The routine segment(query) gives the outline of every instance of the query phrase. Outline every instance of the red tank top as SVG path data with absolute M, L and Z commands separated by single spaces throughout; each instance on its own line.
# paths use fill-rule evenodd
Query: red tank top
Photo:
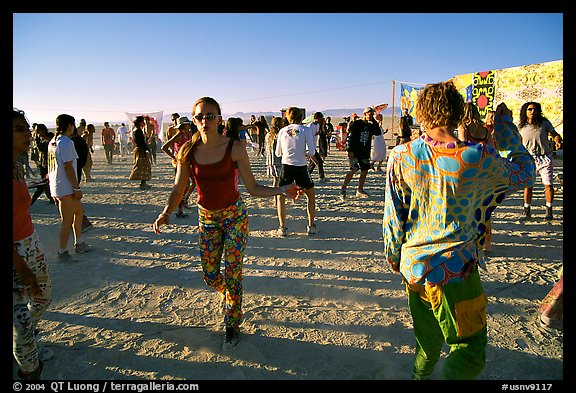
M 22 240 L 31 235 L 34 231 L 34 226 L 31 218 L 29 209 L 31 201 L 31 198 L 25 180 L 19 181 L 13 178 L 13 242 Z M 22 178 L 24 177 L 22 173 Z
M 240 195 L 238 191 L 236 171 L 237 167 L 236 163 L 232 159 L 231 154 L 232 146 L 235 141 L 231 139 L 227 147 L 225 154 L 221 161 L 210 164 L 199 164 L 195 161 L 194 154 L 192 154 L 191 167 L 191 172 L 194 176 L 197 188 L 198 196 L 197 203 L 202 207 L 209 210 L 216 210 L 225 208 L 231 205 L 237 201 Z

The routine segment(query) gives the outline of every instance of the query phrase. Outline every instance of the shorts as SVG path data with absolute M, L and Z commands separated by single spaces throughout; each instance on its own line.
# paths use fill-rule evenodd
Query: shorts
M 359 170 L 364 171 L 366 171 L 372 168 L 372 164 L 370 158 L 362 158 L 358 159 L 356 158 L 352 158 L 354 159 L 349 159 L 350 169 L 350 170 L 355 171 Z
M 535 161 L 537 171 L 540 175 L 543 185 L 553 185 L 553 167 L 552 154 L 549 155 L 533 156 Z
M 310 189 L 314 187 L 313 183 L 308 172 L 307 166 L 297 166 L 282 164 L 282 168 L 280 174 L 279 187 L 295 182 L 296 184 L 304 189 Z

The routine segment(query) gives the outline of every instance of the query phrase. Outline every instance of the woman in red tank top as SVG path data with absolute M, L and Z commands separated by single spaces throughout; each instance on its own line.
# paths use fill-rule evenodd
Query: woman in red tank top
M 178 206 L 186 187 L 186 183 L 189 176 L 194 179 L 198 193 L 198 207 L 201 263 L 205 283 L 217 291 L 221 302 L 219 306 L 225 309 L 224 316 L 226 331 L 223 347 L 227 349 L 234 347 L 239 341 L 239 326 L 242 320 L 242 264 L 248 233 L 248 219 L 246 207 L 238 190 L 235 173 L 236 167 L 247 190 L 252 196 L 265 197 L 284 195 L 295 199 L 302 193 L 301 188 L 294 184 L 278 187 L 270 187 L 258 184 L 252 172 L 247 151 L 240 141 L 233 140 L 219 133 L 217 127 L 221 117 L 220 105 L 212 97 L 202 97 L 196 101 L 192 110 L 193 120 L 199 131 L 179 151 L 175 182 L 165 207 L 153 224 L 154 232 L 160 233 L 159 226 L 169 223 L 169 216 Z M 225 268 L 223 274 L 220 268 L 221 260 L 224 260 Z

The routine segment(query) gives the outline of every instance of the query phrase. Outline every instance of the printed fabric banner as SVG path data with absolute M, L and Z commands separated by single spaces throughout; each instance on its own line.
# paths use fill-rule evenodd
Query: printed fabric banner
M 495 94 L 494 79 L 495 71 L 484 71 L 474 73 L 472 92 L 472 101 L 477 107 L 482 120 L 485 119 L 487 112 L 494 109 L 493 105 Z
M 401 84 L 401 94 L 400 94 L 402 114 L 405 109 L 408 109 L 408 112 L 414 119 L 415 115 L 415 109 L 416 103 L 418 96 L 424 87 L 416 87 L 404 84 Z
M 465 74 L 454 76 L 452 79 L 456 87 L 466 102 L 472 102 L 472 91 L 473 87 L 474 73 L 468 73 L 470 74 Z
M 541 103 L 544 117 L 547 117 L 558 132 L 563 133 L 563 60 L 539 63 L 496 70 L 457 75 L 451 79 L 467 102 L 476 103 L 483 120 L 488 110 L 494 110 L 503 101 L 513 113 L 513 122 L 518 123 L 520 109 L 523 104 L 531 101 Z
M 495 106 L 504 101 L 513 112 L 514 120 L 518 123 L 520 109 L 523 104 L 531 101 L 541 103 L 543 115 L 550 120 L 556 131 L 563 133 L 563 60 L 554 61 L 496 70 L 496 86 Z
M 151 122 L 155 127 L 156 134 L 158 135 L 160 139 L 164 142 L 164 136 L 162 131 L 163 119 L 163 111 L 159 111 L 155 112 L 146 112 L 132 113 L 126 112 L 127 117 L 130 125 L 130 128 L 132 131 L 134 119 L 138 116 L 147 116 L 150 118 Z

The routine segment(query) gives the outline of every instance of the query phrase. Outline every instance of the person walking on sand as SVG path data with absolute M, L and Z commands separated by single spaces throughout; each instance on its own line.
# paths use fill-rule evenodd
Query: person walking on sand
M 272 186 L 277 187 L 279 183 L 279 179 L 282 166 L 281 158 L 275 155 L 277 143 L 277 137 L 279 132 L 282 127 L 282 118 L 278 117 L 274 117 L 271 122 L 270 129 L 265 138 L 266 162 L 266 172 L 268 177 L 272 177 L 273 181 Z M 277 201 L 275 197 L 275 204 Z
M 496 109 L 495 132 L 498 151 L 485 144 L 472 144 L 459 141 L 454 133 L 463 116 L 465 102 L 452 81 L 426 85 L 417 99 L 416 118 L 427 133 L 412 141 L 395 147 L 388 157 L 383 220 L 384 259 L 394 271 L 400 273 L 405 284 L 416 342 L 415 358 L 413 364 L 412 379 L 430 379 L 445 342 L 450 349 L 441 371 L 440 379 L 474 379 L 485 367 L 487 338 L 486 309 L 487 299 L 481 283 L 478 267 L 484 268 L 483 254 L 478 251 L 478 239 L 485 230 L 486 220 L 507 195 L 534 183 L 535 175 L 534 162 L 514 131 L 509 112 L 503 103 Z
M 307 166 L 309 174 L 311 175 L 314 169 L 318 166 L 319 182 L 325 182 L 326 180 L 324 166 L 324 161 L 326 150 L 327 150 L 325 141 L 322 146 L 323 156 L 319 153 L 319 149 L 315 148 L 313 155 L 309 156 Z M 325 122 L 324 115 L 320 112 L 315 112 L 313 116 L 313 121 L 306 126 L 310 129 L 311 136 L 314 140 L 316 147 L 316 142 L 321 143 L 322 140 L 326 141 L 325 130 Z
M 51 194 L 57 202 L 61 217 L 61 224 L 59 238 L 58 260 L 64 262 L 72 262 L 76 260 L 69 254 L 67 246 L 71 229 L 74 236 L 74 248 L 77 253 L 89 252 L 92 248 L 82 240 L 82 228 L 84 212 L 81 200 L 83 196 L 78 177 L 78 167 L 77 163 L 78 155 L 74 147 L 74 143 L 70 138 L 75 129 L 75 118 L 67 114 L 61 114 L 56 119 L 56 134 L 49 144 L 48 153 L 49 182 L 51 189 Z
M 289 107 L 286 112 L 286 117 L 289 124 L 281 129 L 278 134 L 275 155 L 282 158 L 282 167 L 279 181 L 279 185 L 283 186 L 294 182 L 303 189 L 307 199 L 307 235 L 314 235 L 318 232 L 315 222 L 315 195 L 314 184 L 311 179 L 307 166 L 307 156 L 312 156 L 315 152 L 315 147 L 314 138 L 309 128 L 301 124 L 303 119 L 303 113 L 301 109 L 296 107 Z M 279 222 L 279 227 L 277 231 L 277 235 L 283 237 L 287 236 L 285 196 L 280 195 L 277 200 L 277 210 Z
M 363 119 L 359 119 L 352 122 L 348 128 L 348 135 L 346 141 L 346 150 L 347 150 L 350 168 L 345 177 L 340 193 L 340 200 L 345 201 L 347 193 L 347 187 L 356 172 L 360 169 L 360 173 L 356 195 L 357 197 L 366 198 L 370 196 L 364 189 L 366 179 L 368 170 L 372 168 L 371 157 L 371 149 L 373 136 L 382 134 L 380 128 L 374 119 L 374 109 L 371 107 L 365 107 L 363 115 Z
M 17 159 L 19 154 L 28 152 L 31 140 L 30 126 L 23 111 L 13 108 L 13 176 L 12 211 L 13 229 L 12 233 L 13 245 L 13 356 L 19 368 L 18 375 L 21 380 L 40 380 L 43 368 L 43 350 L 39 345 L 36 330 L 39 321 L 51 303 L 52 297 L 51 276 L 45 257 L 43 246 L 35 229 L 30 213 L 31 198 L 27 187 L 24 169 Z
M 126 123 L 121 123 L 121 125 L 117 130 L 117 139 L 119 143 L 119 150 L 120 156 L 121 156 L 127 153 L 128 131 L 129 133 L 128 127 L 124 124 Z
M 101 131 L 101 142 L 105 152 L 107 163 L 111 164 L 113 161 L 113 157 L 115 146 L 116 132 L 109 126 L 109 122 L 105 122 L 103 127 Z
M 70 137 L 74 144 L 74 147 L 78 156 L 77 161 L 77 173 L 76 173 L 79 185 L 82 180 L 82 174 L 90 156 L 90 149 L 88 144 L 84 138 L 79 134 L 77 128 L 75 127 L 73 132 Z M 83 213 L 82 224 L 82 233 L 89 229 L 93 226 L 86 215 Z M 86 131 L 87 127 L 84 131 Z
M 50 187 L 48 183 L 48 168 L 47 163 L 48 149 L 48 145 L 54 134 L 48 131 L 48 129 L 45 124 L 41 123 L 40 124 L 36 124 L 35 131 L 36 146 L 38 150 L 38 167 L 40 176 L 45 182 L 45 184 L 38 186 L 31 199 L 31 205 L 44 193 L 48 199 L 49 203 L 55 203 L 50 193 Z
M 91 175 L 91 171 L 93 166 L 93 160 L 92 156 L 94 152 L 93 145 L 93 135 L 96 133 L 95 126 L 91 123 L 86 126 L 86 128 L 81 135 L 86 142 L 88 147 L 88 154 L 86 163 L 82 169 L 85 176 L 85 181 L 90 182 L 94 180 Z
M 549 143 L 549 134 L 552 135 L 557 145 L 561 145 L 562 141 L 562 137 L 557 133 L 549 120 L 543 116 L 542 111 L 541 104 L 536 102 L 527 102 L 520 108 L 520 119 L 518 127 L 524 145 L 533 157 L 545 191 L 546 214 L 544 219 L 549 221 L 553 219 L 553 211 L 552 209 L 554 197 L 553 172 L 553 153 Z M 531 218 L 531 206 L 533 194 L 533 186 L 524 188 L 524 206 L 522 219 L 527 220 Z
M 139 115 L 134 119 L 133 124 L 132 138 L 134 142 L 133 159 L 133 166 L 129 176 L 129 180 L 140 180 L 140 190 L 146 190 L 152 187 L 146 183 L 151 179 L 151 158 L 149 148 L 146 142 L 143 129 L 145 123 L 144 116 Z
M 375 119 L 380 129 L 381 133 L 380 135 L 374 135 L 374 143 L 371 156 L 372 164 L 372 169 L 374 169 L 374 165 L 378 162 L 376 169 L 378 171 L 382 171 L 382 165 L 386 160 L 386 144 L 384 135 L 388 132 L 388 129 L 384 130 L 383 127 L 383 114 L 379 113 L 375 115 Z
M 189 177 L 193 175 L 198 193 L 198 210 L 200 242 L 200 256 L 204 280 L 207 285 L 216 290 L 225 306 L 224 322 L 226 327 L 223 348 L 227 351 L 238 344 L 242 317 L 242 302 L 243 298 L 242 271 L 243 260 L 248 234 L 248 218 L 246 206 L 239 192 L 235 172 L 237 168 L 247 190 L 252 196 L 265 197 L 284 195 L 296 199 L 299 195 L 300 187 L 293 184 L 274 188 L 258 184 L 252 172 L 247 151 L 240 141 L 231 139 L 217 132 L 222 110 L 217 101 L 210 97 L 201 97 L 194 104 L 192 110 L 193 118 L 198 130 L 190 142 L 186 143 L 179 151 L 176 178 L 166 206 L 153 223 L 154 233 L 160 233 L 160 227 L 169 223 L 170 214 L 176 209 L 181 200 Z M 223 274 L 220 266 L 223 260 L 225 266 Z

